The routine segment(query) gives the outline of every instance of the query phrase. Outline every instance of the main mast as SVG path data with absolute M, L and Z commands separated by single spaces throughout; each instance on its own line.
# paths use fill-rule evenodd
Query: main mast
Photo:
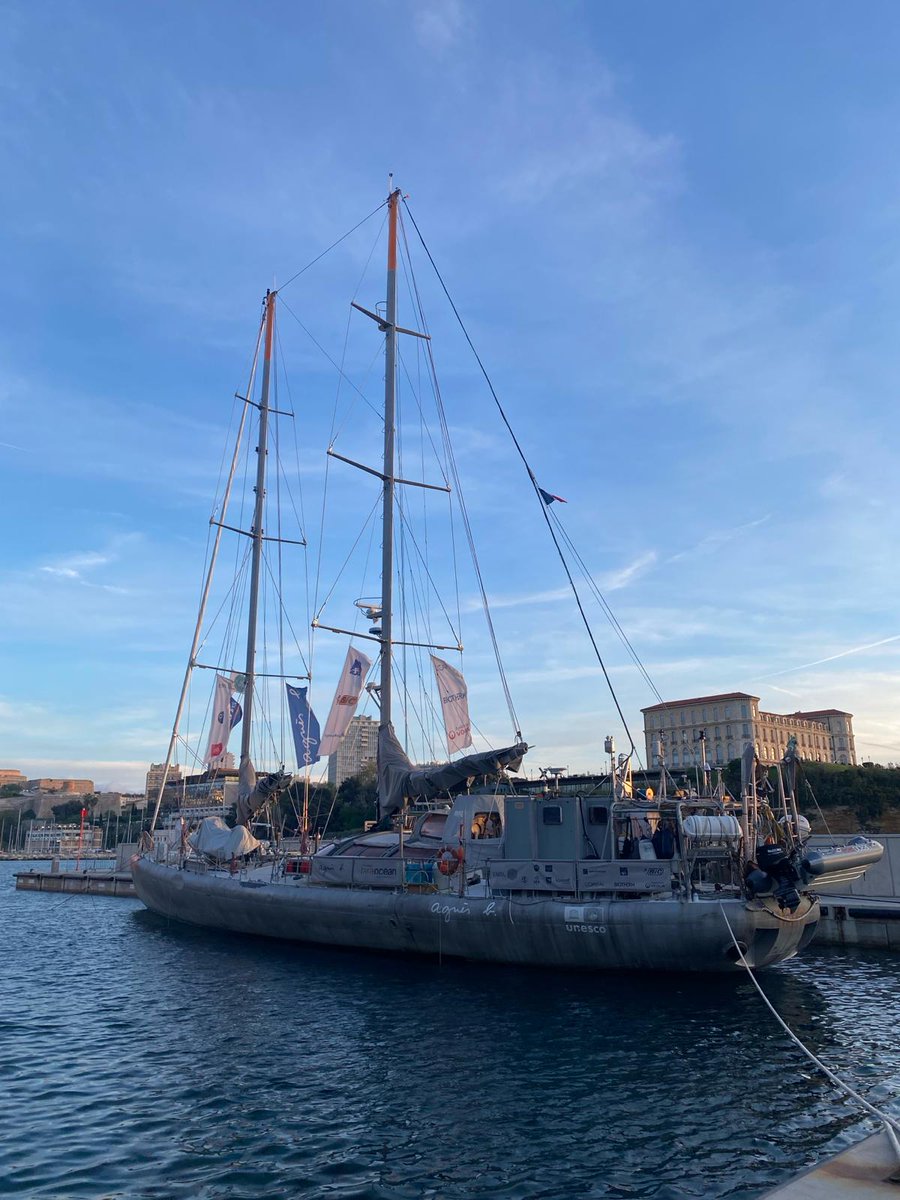
M 385 728 L 391 724 L 393 710 L 391 705 L 393 545 L 395 399 L 397 278 L 396 273 L 397 245 L 397 224 L 400 190 L 396 188 L 388 198 L 388 236 L 385 350 L 385 389 L 383 475 L 384 480 L 383 501 L 382 588 L 381 607 L 381 622 L 380 725 Z
M 264 532 L 263 527 L 264 513 L 270 381 L 275 313 L 276 292 L 268 291 L 266 297 L 264 357 L 257 453 L 258 457 L 253 524 L 251 528 L 252 548 L 244 701 L 240 764 L 242 785 L 245 769 L 249 766 L 251 744 L 259 590 Z

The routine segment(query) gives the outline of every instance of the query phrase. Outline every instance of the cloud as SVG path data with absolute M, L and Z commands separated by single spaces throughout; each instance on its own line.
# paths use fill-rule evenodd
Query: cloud
M 817 660 L 758 677 L 754 682 L 758 682 L 826 664 L 849 656 L 859 654 L 900 640 L 900 633 L 871 643 L 850 648 Z
M 444 54 L 459 42 L 467 26 L 467 17 L 460 0 L 418 0 L 413 6 L 413 28 L 418 41 L 427 50 L 437 55 Z
M 743 534 L 768 522 L 772 517 L 773 513 L 768 513 L 761 517 L 731 528 L 716 531 L 706 535 L 696 544 L 669 557 L 666 561 L 672 563 L 690 557 L 713 553 L 729 542 Z
M 604 577 L 600 584 L 600 592 L 609 592 L 623 589 L 632 583 L 654 565 L 658 557 L 656 551 L 651 550 L 640 555 L 631 562 L 613 571 Z
M 555 603 L 572 596 L 570 588 L 566 586 L 542 591 L 527 591 L 502 595 L 488 596 L 489 607 L 493 610 L 533 606 L 549 603 Z M 472 597 L 465 602 L 464 611 L 482 611 L 482 602 L 480 597 Z

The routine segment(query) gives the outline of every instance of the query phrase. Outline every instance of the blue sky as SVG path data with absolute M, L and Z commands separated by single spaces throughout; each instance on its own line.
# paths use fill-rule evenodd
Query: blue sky
M 4 4 L 0 36 L 0 240 L 0 469 L 4 555 L 0 572 L 0 764 L 35 774 L 87 774 L 103 786 L 141 787 L 147 764 L 163 756 L 191 631 L 209 514 L 233 392 L 245 381 L 260 298 L 377 205 L 394 170 L 453 292 L 542 485 L 569 499 L 562 517 L 665 698 L 745 689 L 776 711 L 836 706 L 853 712 L 861 756 L 900 762 L 900 673 L 897 311 L 900 307 L 900 161 L 893 149 L 900 116 L 900 12 L 895 5 L 659 3 L 447 3 L 215 4 Z M 620 731 L 520 468 L 447 316 L 436 304 L 428 312 L 487 583 L 532 764 L 601 767 L 603 734 Z M 284 348 L 302 443 L 305 501 L 316 512 L 335 383 L 322 356 L 283 321 Z M 376 232 L 367 228 L 284 294 L 331 354 L 340 357 L 348 301 Z M 466 667 L 477 725 L 502 742 L 511 732 L 476 629 Z M 599 617 L 597 631 L 631 725 L 653 699 Z M 320 651 L 323 720 L 343 647 Z M 349 505 L 333 546 L 356 533 Z M 382 298 L 373 273 L 361 302 Z

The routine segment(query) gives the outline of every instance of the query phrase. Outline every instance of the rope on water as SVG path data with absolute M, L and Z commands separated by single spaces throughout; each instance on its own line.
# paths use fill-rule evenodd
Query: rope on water
M 751 981 L 769 1010 L 783 1030 L 810 1061 L 839 1089 L 856 1101 L 863 1109 L 882 1123 L 884 1127 L 898 1161 L 900 1163 L 900 1142 L 897 1137 L 900 1132 L 900 1121 L 874 1106 L 859 1093 L 837 1075 L 810 1050 L 790 1028 L 777 1011 L 761 987 L 752 969 L 746 959 L 722 904 L 720 902 L 719 907 L 738 955 L 740 963 L 744 966 Z

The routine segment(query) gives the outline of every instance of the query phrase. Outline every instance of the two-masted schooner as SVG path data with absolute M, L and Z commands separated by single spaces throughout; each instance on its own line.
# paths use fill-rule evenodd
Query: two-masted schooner
M 257 773 L 250 756 L 261 681 L 256 636 L 266 540 L 265 505 L 277 293 L 267 293 L 261 331 L 263 362 L 261 394 L 254 401 L 251 387 L 241 403 L 258 417 L 253 513 L 244 535 L 250 548 L 248 624 L 242 673 L 243 721 L 234 828 L 200 828 L 194 836 L 149 845 L 133 863 L 135 888 L 147 907 L 170 918 L 216 929 L 321 945 L 546 967 L 710 971 L 740 970 L 741 955 L 750 966 L 768 966 L 791 957 L 812 939 L 819 916 L 818 898 L 809 884 L 827 874 L 821 863 L 811 863 L 790 808 L 779 821 L 755 791 L 754 772 L 749 770 L 743 796 L 731 803 L 717 796 L 639 794 L 630 782 L 630 764 L 607 738 L 610 767 L 606 788 L 579 791 L 551 780 L 540 790 L 513 780 L 528 748 L 518 729 L 508 745 L 420 767 L 411 762 L 395 731 L 393 698 L 398 646 L 414 644 L 396 634 L 394 593 L 396 489 L 411 484 L 398 471 L 395 403 L 398 337 L 428 338 L 427 330 L 398 324 L 398 234 L 403 198 L 393 189 L 387 199 L 387 301 L 373 310 L 354 304 L 384 335 L 384 436 L 381 469 L 362 468 L 381 479 L 381 595 L 363 605 L 374 626 L 364 635 L 378 646 L 378 682 L 367 689 L 378 706 L 378 822 L 372 830 L 312 847 L 304 810 L 300 852 L 262 847 L 251 831 L 254 819 L 292 780 L 281 764 Z M 172 762 L 189 676 L 196 665 L 213 555 L 169 751 Z M 221 726 L 232 722 L 227 694 L 216 705 Z M 231 529 L 223 506 L 215 533 Z M 355 703 L 363 678 L 348 699 Z M 297 718 L 309 722 L 308 707 Z M 471 736 L 459 741 L 469 751 Z

